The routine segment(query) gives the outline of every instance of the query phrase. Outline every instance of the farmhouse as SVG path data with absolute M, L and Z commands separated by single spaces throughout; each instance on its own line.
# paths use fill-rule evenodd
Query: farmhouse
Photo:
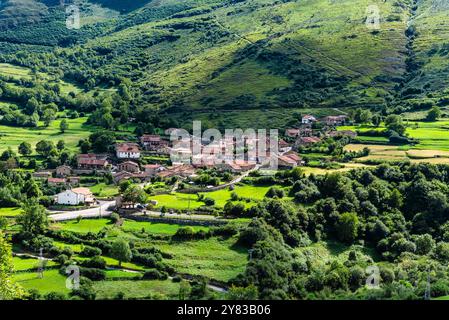
M 67 183 L 66 179 L 62 178 L 48 178 L 47 181 L 48 185 L 52 186 L 59 185 L 63 185 Z
M 282 139 L 279 140 L 279 145 L 278 147 L 280 152 L 286 152 L 290 150 L 291 150 L 291 146 L 287 142 Z
M 294 168 L 298 166 L 304 165 L 305 162 L 303 160 L 299 155 L 293 152 L 289 152 L 289 153 L 282 155 L 278 156 L 278 167 L 281 169 L 290 169 Z
M 328 116 L 323 118 L 322 120 L 326 125 L 333 126 L 337 126 L 342 125 L 347 121 L 348 117 L 345 115 L 340 115 L 338 116 Z
M 131 173 L 135 173 L 140 171 L 139 165 L 136 163 L 132 161 L 126 161 L 119 164 L 118 163 L 118 167 L 119 171 L 126 171 Z
M 95 203 L 95 199 L 91 191 L 87 188 L 76 188 L 64 191 L 56 195 L 56 203 L 62 205 L 73 205 L 86 204 L 90 205 Z
M 156 164 L 148 164 L 143 166 L 145 174 L 148 176 L 153 176 L 157 174 L 159 172 L 164 170 L 164 168 L 162 165 Z
M 39 178 L 46 179 L 52 176 L 52 173 L 48 171 L 36 171 L 38 172 L 34 172 L 33 175 L 34 178 Z
M 127 180 L 133 177 L 133 174 L 129 172 L 123 171 L 119 171 L 121 172 L 114 173 L 112 176 L 114 183 L 118 184 L 119 183 L 122 181 Z
M 164 178 L 177 176 L 180 177 L 191 177 L 195 175 L 195 170 L 193 166 L 189 165 L 178 165 L 166 169 L 166 170 L 157 173 L 157 176 Z
M 72 185 L 78 185 L 80 182 L 80 177 L 74 176 L 69 177 L 67 178 L 67 182 Z
M 310 115 L 306 115 L 302 117 L 302 124 L 311 124 L 315 122 L 317 122 L 317 120 L 314 116 Z
M 290 128 L 291 129 L 286 129 L 285 134 L 285 136 L 292 138 L 295 138 L 299 136 L 300 129 Z
M 78 169 L 87 170 L 106 170 L 109 164 L 105 156 L 102 156 L 94 154 L 80 154 L 77 159 L 78 167 Z
M 296 141 L 295 146 L 304 146 L 311 145 L 317 143 L 321 141 L 321 139 L 317 137 L 299 137 Z
M 228 170 L 234 173 L 239 173 L 248 171 L 253 169 L 256 167 L 256 163 L 253 161 L 236 160 L 232 161 L 227 161 L 219 166 L 224 170 Z
M 143 135 L 140 139 L 142 146 L 146 149 L 144 150 L 162 153 L 166 153 L 167 151 L 168 146 L 168 142 L 162 139 L 160 135 Z
M 351 130 L 344 130 L 340 131 L 331 131 L 327 133 L 327 136 L 332 137 L 344 136 L 348 136 L 352 138 L 356 138 L 357 137 L 357 133 Z
M 117 158 L 122 159 L 139 159 L 141 154 L 138 145 L 134 143 L 120 143 L 116 145 L 116 154 Z
M 71 174 L 72 170 L 73 169 L 69 166 L 65 165 L 60 165 L 62 166 L 58 166 L 55 171 L 56 171 L 56 176 L 61 177 L 67 176 Z

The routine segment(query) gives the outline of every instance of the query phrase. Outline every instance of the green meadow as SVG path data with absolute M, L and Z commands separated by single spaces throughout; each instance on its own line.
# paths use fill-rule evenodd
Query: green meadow
M 36 272 L 27 272 L 15 273 L 13 279 L 19 285 L 26 289 L 37 289 L 41 294 L 45 294 L 51 292 L 57 292 L 67 294 L 70 290 L 66 288 L 66 277 L 60 274 L 57 269 L 52 269 L 50 270 L 45 270 L 43 274 L 43 278 L 39 278 L 38 273 Z
M 228 188 L 210 192 L 205 192 L 199 193 L 206 198 L 210 198 L 215 200 L 215 206 L 221 208 L 231 199 L 231 193 L 234 192 L 240 197 L 246 199 L 250 199 L 249 201 L 254 204 L 255 202 L 263 200 L 270 187 L 265 186 L 239 185 L 232 191 Z M 204 205 L 204 202 L 198 200 L 198 196 L 194 194 L 186 194 L 177 192 L 170 194 L 163 194 L 149 197 L 150 200 L 154 200 L 158 201 L 157 208 L 165 207 L 171 209 L 183 210 L 192 209 L 196 209 Z
M 25 141 L 30 143 L 34 149 L 36 143 L 42 140 L 47 140 L 51 141 L 55 144 L 60 140 L 64 141 L 68 149 L 72 151 L 76 151 L 78 141 L 82 139 L 86 139 L 91 133 L 95 131 L 95 128 L 91 126 L 85 125 L 87 118 L 85 117 L 81 117 L 76 119 L 67 119 L 70 128 L 63 133 L 60 132 L 59 126 L 62 119 L 58 119 L 52 122 L 49 127 L 44 127 L 42 122 L 38 128 L 25 128 L 0 125 L 0 152 L 10 147 L 17 152 L 17 149 L 20 144 Z
M 100 197 L 113 197 L 119 194 L 119 191 L 118 186 L 114 185 L 108 185 L 104 183 L 99 183 L 92 186 L 88 186 L 89 188 L 95 196 Z
M 435 122 L 415 121 L 408 122 L 409 125 L 405 133 L 411 138 L 414 138 L 420 140 L 418 144 L 411 146 L 412 149 L 421 149 L 434 150 L 449 151 L 449 120 L 440 120 Z M 351 130 L 363 132 L 374 130 L 380 131 L 386 128 L 382 126 L 377 127 L 364 125 L 362 126 L 343 126 L 338 128 L 338 130 Z M 366 136 L 360 136 L 357 138 L 364 142 L 371 143 L 381 142 L 388 143 L 388 139 L 384 137 Z
M 40 263 L 38 259 L 33 258 L 19 257 L 15 256 L 17 257 L 13 257 L 13 263 L 15 271 L 25 271 L 34 270 L 38 268 L 39 264 Z M 46 261 L 45 267 L 51 267 L 56 266 L 56 263 L 52 261 Z
M 141 299 L 151 297 L 152 295 L 165 296 L 171 298 L 176 298 L 179 292 L 179 283 L 175 283 L 170 280 L 140 280 L 136 281 L 128 280 L 119 280 L 109 281 L 94 282 L 94 287 L 98 299 L 112 299 L 119 293 L 123 293 L 126 299 Z
M 15 217 L 19 215 L 23 212 L 22 209 L 18 208 L 0 208 L 0 216 L 9 217 Z
M 174 235 L 177 231 L 182 226 L 177 224 L 158 223 L 152 222 L 139 222 L 131 220 L 125 220 L 123 226 L 121 227 L 123 231 L 128 232 L 140 232 L 144 229 L 146 233 L 169 235 Z M 193 230 L 196 231 L 202 230 L 206 231 L 210 228 L 201 226 L 192 226 Z
M 247 249 L 236 245 L 236 238 L 231 238 L 227 239 L 211 238 L 206 240 L 202 240 L 185 242 L 155 242 L 154 246 L 164 252 L 171 254 L 174 258 L 170 259 L 166 259 L 166 262 L 175 267 L 180 272 L 195 275 L 201 275 L 213 279 L 223 281 L 227 281 L 233 278 L 245 270 L 248 254 Z
M 83 219 L 78 222 L 77 220 L 66 222 L 55 224 L 54 223 L 53 228 L 68 231 L 80 233 L 87 233 L 89 232 L 96 233 L 100 231 L 104 228 L 110 226 L 114 226 L 109 219 Z

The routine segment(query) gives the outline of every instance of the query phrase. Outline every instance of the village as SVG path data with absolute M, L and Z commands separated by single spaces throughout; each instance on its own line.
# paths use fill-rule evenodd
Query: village
M 39 170 L 33 173 L 33 177 L 61 191 L 54 196 L 54 204 L 59 209 L 68 210 L 72 207 L 79 206 L 84 209 L 100 205 L 98 200 L 112 200 L 112 197 L 97 199 L 89 187 L 81 184 L 82 177 L 110 177 L 111 183 L 118 186 L 124 181 L 132 181 L 144 187 L 154 181 L 173 179 L 187 182 L 190 189 L 184 192 L 219 190 L 233 185 L 256 170 L 262 172 L 272 170 L 275 162 L 275 170 L 288 170 L 306 165 L 305 161 L 298 151 L 319 143 L 324 139 L 346 136 L 354 139 L 358 134 L 347 130 L 337 131 L 336 127 L 349 123 L 347 115 L 329 116 L 319 119 L 311 115 L 304 115 L 296 127 L 287 129 L 274 146 L 269 137 L 244 137 L 240 144 L 236 138 L 225 137 L 217 141 L 201 141 L 200 152 L 195 154 L 191 143 L 195 137 L 189 134 L 189 139 L 179 140 L 173 138 L 180 129 L 172 128 L 165 130 L 164 135 L 146 134 L 139 137 L 139 142 L 118 142 L 115 146 L 115 153 L 89 154 L 78 154 L 76 158 L 76 166 L 61 165 L 52 170 Z M 195 178 L 205 170 L 218 172 L 218 175 L 225 173 L 230 176 L 225 182 L 212 185 L 195 186 Z M 156 161 L 149 163 L 142 160 L 146 155 L 158 159 L 165 159 L 164 163 Z M 179 181 L 171 188 L 161 192 L 172 192 L 179 188 Z M 119 206 L 122 202 L 119 196 L 114 198 L 114 205 Z M 152 203 L 157 206 L 157 200 Z M 240 152 L 241 156 L 236 155 Z

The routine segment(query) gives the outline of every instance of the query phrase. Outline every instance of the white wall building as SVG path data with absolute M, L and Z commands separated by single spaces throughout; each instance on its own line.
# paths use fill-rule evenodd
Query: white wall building
M 95 202 L 95 200 L 92 193 L 91 192 L 88 188 L 75 188 L 73 189 L 64 191 L 56 195 L 56 203 L 62 205 L 72 205 L 87 204 L 91 204 Z
M 123 144 L 118 144 L 116 147 L 116 154 L 117 158 L 122 159 L 139 159 L 141 154 L 140 150 L 136 144 L 130 143 L 121 143 Z

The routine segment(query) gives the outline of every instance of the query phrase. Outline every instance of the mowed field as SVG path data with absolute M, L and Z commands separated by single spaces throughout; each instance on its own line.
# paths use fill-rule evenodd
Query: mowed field
M 406 131 L 406 134 L 411 138 L 418 139 L 420 143 L 409 147 L 413 149 L 449 151 L 449 120 L 440 120 L 433 122 L 414 121 L 408 122 L 409 126 Z M 340 130 L 350 130 L 364 132 L 374 130 L 380 131 L 386 128 L 382 126 L 378 127 L 368 126 L 342 126 L 337 129 Z M 358 138 L 363 141 L 370 142 L 383 142 L 387 143 L 388 139 L 384 137 L 364 136 L 359 136 Z
M 87 138 L 91 133 L 95 131 L 94 127 L 86 125 L 85 124 L 87 117 L 82 117 L 75 119 L 67 119 L 70 128 L 64 132 L 66 133 L 61 133 L 59 127 L 62 119 L 58 119 L 52 122 L 49 127 L 44 127 L 42 123 L 38 128 L 29 128 L 15 127 L 0 125 L 0 153 L 10 147 L 17 152 L 17 149 L 20 144 L 25 141 L 30 143 L 34 149 L 36 143 L 42 140 L 48 140 L 54 142 L 55 144 L 60 140 L 64 141 L 67 149 L 74 151 L 79 140 Z
M 263 199 L 270 187 L 262 186 L 240 185 L 242 186 L 236 186 L 234 190 L 230 192 L 229 188 L 224 189 L 211 192 L 205 192 L 201 193 L 206 198 L 210 198 L 215 200 L 215 206 L 223 208 L 227 201 L 231 200 L 231 193 L 234 192 L 241 198 L 250 199 L 246 205 L 251 205 Z M 166 208 L 179 210 L 196 209 L 205 205 L 203 201 L 198 201 L 198 196 L 194 194 L 186 194 L 177 192 L 170 194 L 163 194 L 149 197 L 150 200 L 158 201 L 157 208 L 166 207 Z
M 178 272 L 203 276 L 221 281 L 228 281 L 244 271 L 247 263 L 248 254 L 247 249 L 236 245 L 236 238 L 225 239 L 211 238 L 206 240 L 202 240 L 185 242 L 155 242 L 154 246 L 164 252 L 169 253 L 173 258 L 164 260 L 175 268 Z
M 359 158 L 354 161 L 359 162 L 365 162 L 370 160 L 379 161 L 409 161 L 413 163 L 418 163 L 423 162 L 437 164 L 449 164 L 449 151 L 418 149 L 403 149 L 402 147 L 385 145 L 361 144 L 349 144 L 343 149 L 350 151 L 360 151 L 365 147 L 369 149 L 370 153 L 368 156 Z

